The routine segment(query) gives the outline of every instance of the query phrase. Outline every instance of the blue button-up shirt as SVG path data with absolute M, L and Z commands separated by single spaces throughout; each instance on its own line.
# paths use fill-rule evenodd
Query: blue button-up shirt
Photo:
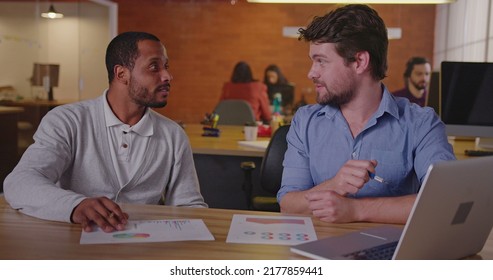
M 381 183 L 375 180 L 369 180 L 353 197 L 398 196 L 417 193 L 430 165 L 438 161 L 455 159 L 452 147 L 448 142 L 444 125 L 432 108 L 419 106 L 411 103 L 406 99 L 392 96 L 384 85 L 384 92 L 378 109 L 370 119 L 362 131 L 354 139 L 347 122 L 338 107 L 311 105 L 300 108 L 294 116 L 287 138 L 288 145 L 283 164 L 284 168 L 281 187 L 277 196 L 279 202 L 287 192 L 306 190 L 334 177 L 342 166 L 350 159 L 367 160 L 377 160 L 376 174 L 384 179 L 387 183 Z

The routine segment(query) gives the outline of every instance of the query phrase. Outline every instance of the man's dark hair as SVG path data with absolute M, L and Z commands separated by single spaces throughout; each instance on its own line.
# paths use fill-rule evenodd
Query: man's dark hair
M 410 77 L 414 67 L 414 65 L 419 65 L 429 63 L 429 62 L 426 58 L 422 57 L 412 57 L 407 61 L 406 66 L 406 68 L 404 74 L 403 73 L 404 78 L 408 78 Z
M 234 83 L 246 83 L 254 81 L 252 72 L 250 67 L 246 62 L 240 61 L 235 65 L 231 78 L 231 82 Z
M 125 32 L 116 36 L 109 44 L 106 51 L 106 55 L 105 59 L 108 76 L 109 83 L 113 82 L 114 76 L 114 67 L 117 65 L 121 65 L 126 67 L 132 70 L 134 66 L 136 60 L 139 55 L 138 46 L 138 42 L 145 40 L 160 41 L 157 37 L 151 34 L 144 32 Z
M 344 58 L 346 63 L 354 62 L 356 53 L 362 51 L 366 51 L 370 54 L 371 75 L 376 80 L 381 80 L 385 78 L 388 66 L 387 61 L 388 39 L 387 30 L 384 22 L 375 10 L 366 5 L 354 4 L 340 7 L 321 17 L 315 17 L 306 29 L 302 28 L 299 29 L 299 40 L 317 43 L 334 43 L 337 53 Z

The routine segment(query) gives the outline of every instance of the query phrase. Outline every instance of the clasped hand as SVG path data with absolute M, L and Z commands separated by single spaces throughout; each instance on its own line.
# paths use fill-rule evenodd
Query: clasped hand
M 378 161 L 372 160 L 348 160 L 341 168 L 336 175 L 331 179 L 326 181 L 314 188 L 305 195 L 305 198 L 308 202 L 308 207 L 314 216 L 326 222 L 351 222 L 357 220 L 354 200 L 346 197 L 349 194 L 356 194 L 370 179 L 369 172 L 374 173 Z

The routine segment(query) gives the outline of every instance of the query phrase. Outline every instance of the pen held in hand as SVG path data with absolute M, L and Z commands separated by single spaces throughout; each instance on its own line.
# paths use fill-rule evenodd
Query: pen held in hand
M 369 171 L 368 170 L 369 177 L 374 180 L 381 183 L 387 184 L 387 182 L 381 177 Z

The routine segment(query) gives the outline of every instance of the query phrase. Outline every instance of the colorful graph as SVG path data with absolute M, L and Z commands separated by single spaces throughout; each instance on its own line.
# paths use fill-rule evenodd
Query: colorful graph
M 249 222 L 261 224 L 295 224 L 304 225 L 305 221 L 302 219 L 291 219 L 283 218 L 279 219 L 275 218 L 266 218 L 248 217 L 250 218 L 246 218 L 246 222 Z
M 112 237 L 117 238 L 127 239 L 130 238 L 149 238 L 150 236 L 150 234 L 146 233 L 117 233 L 112 235 L 114 236 Z
M 234 214 L 228 234 L 226 242 L 231 243 L 261 244 L 278 245 L 295 245 L 307 241 L 316 240 L 316 234 L 314 230 L 311 218 L 309 217 L 285 216 L 287 215 L 275 216 L 247 215 Z
M 258 233 L 254 231 L 245 231 L 244 234 L 251 237 L 257 234 L 258 234 L 261 239 L 271 240 L 275 239 L 282 240 L 289 240 L 306 241 L 310 240 L 310 236 L 308 234 L 304 233 L 291 233 L 281 232 L 277 233 L 271 232 L 260 232 Z

